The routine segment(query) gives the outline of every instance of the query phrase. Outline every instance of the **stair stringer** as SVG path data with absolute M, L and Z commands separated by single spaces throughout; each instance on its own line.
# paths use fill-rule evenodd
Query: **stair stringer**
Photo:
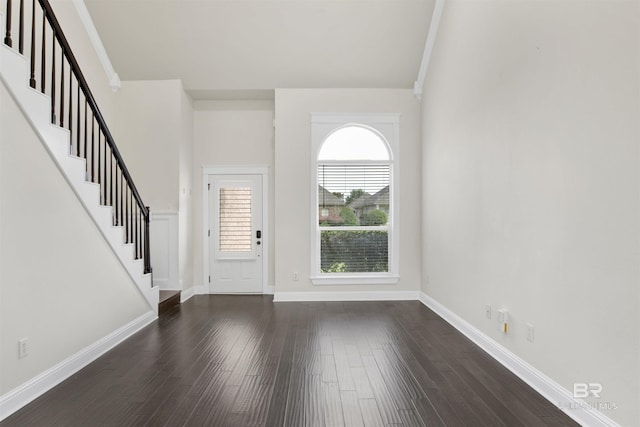
M 70 154 L 70 131 L 50 123 L 50 97 L 28 86 L 29 69 L 26 58 L 2 43 L 0 49 L 0 78 L 62 174 L 100 231 L 118 259 L 147 301 L 153 311 L 157 314 L 159 298 L 159 286 L 152 286 L 151 273 L 144 274 L 144 263 L 142 259 L 135 260 L 134 245 L 125 243 L 125 232 L 123 226 L 114 226 L 112 222 L 113 207 L 100 205 L 100 184 L 85 181 L 86 160 Z M 4 15 L 0 13 L 0 34 L 4 34 Z

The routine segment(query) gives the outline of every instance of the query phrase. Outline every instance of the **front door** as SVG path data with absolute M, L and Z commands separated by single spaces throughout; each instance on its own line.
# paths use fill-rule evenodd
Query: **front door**
M 262 175 L 209 175 L 209 256 L 210 291 L 214 293 L 262 293 L 263 289 L 262 225 L 263 211 L 262 184 Z

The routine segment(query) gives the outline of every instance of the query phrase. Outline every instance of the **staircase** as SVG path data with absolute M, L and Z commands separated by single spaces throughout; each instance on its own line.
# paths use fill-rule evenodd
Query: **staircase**
M 152 285 L 149 243 L 149 208 L 144 205 L 63 33 L 47 0 L 20 1 L 18 8 L 12 8 L 12 0 L 7 0 L 7 15 L 0 14 L 0 34 L 5 37 L 0 46 L 0 79 L 19 107 L 57 166 L 131 278 L 144 296 L 152 309 L 157 313 L 159 300 L 159 288 Z

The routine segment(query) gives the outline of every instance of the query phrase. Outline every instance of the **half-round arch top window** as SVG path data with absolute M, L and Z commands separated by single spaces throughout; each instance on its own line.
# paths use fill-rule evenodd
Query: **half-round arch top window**
M 318 156 L 318 161 L 328 161 L 335 160 L 344 161 L 353 160 L 390 161 L 389 149 L 385 140 L 377 133 L 365 127 L 354 125 L 348 125 L 337 130 L 330 134 L 323 143 L 320 149 Z
M 399 114 L 346 114 L 312 113 L 311 122 L 312 139 L 311 156 L 312 173 L 311 204 L 313 226 L 311 230 L 311 279 L 314 284 L 389 284 L 398 282 L 399 247 L 397 215 L 399 182 L 393 176 L 399 159 Z

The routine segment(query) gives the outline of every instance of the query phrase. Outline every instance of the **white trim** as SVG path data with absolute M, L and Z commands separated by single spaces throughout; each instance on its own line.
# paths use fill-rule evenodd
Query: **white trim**
M 380 274 L 373 276 L 354 275 L 348 276 L 349 275 L 332 274 L 327 276 L 309 277 L 313 285 L 368 285 L 391 284 L 397 284 L 399 280 L 399 276 L 392 276 L 394 275 L 384 276 Z
M 73 0 L 73 3 L 78 13 L 80 19 L 84 26 L 88 36 L 102 65 L 109 82 L 109 85 L 113 92 L 117 92 L 121 86 L 120 78 L 113 68 L 112 64 L 95 26 L 95 25 L 83 0 Z
M 414 84 L 413 92 L 417 99 L 420 101 L 422 97 L 422 92 L 428 68 L 434 47 L 441 18 L 445 2 L 445 0 L 435 0 L 434 10 L 433 10 L 428 33 L 417 79 Z
M 275 293 L 275 286 L 273 285 L 268 285 L 265 290 L 264 293 L 264 294 L 269 295 L 274 295 Z
M 150 221 L 150 242 L 151 266 L 154 272 L 153 277 L 153 286 L 157 286 L 162 290 L 182 290 L 179 278 L 179 214 L 176 212 L 156 212 L 152 211 Z M 160 270 L 166 270 L 165 277 L 159 275 Z M 162 259 L 158 254 L 166 254 L 166 259 Z
M 203 286 L 198 286 L 196 290 L 196 294 L 211 294 L 209 280 L 209 256 L 210 252 L 207 233 L 208 229 L 205 223 L 209 218 L 209 198 L 208 187 L 210 175 L 262 175 L 262 199 L 263 207 L 262 230 L 263 237 L 262 240 L 263 249 L 262 258 L 263 265 L 262 278 L 262 292 L 268 295 L 269 261 L 269 218 L 268 213 L 269 207 L 268 200 L 269 196 L 268 192 L 269 186 L 269 165 L 210 165 L 208 166 L 202 166 L 203 173 L 202 190 L 202 210 L 203 214 L 202 218 L 203 248 L 203 273 L 202 280 Z
M 180 302 L 183 303 L 185 302 L 195 295 L 195 291 L 196 291 L 195 287 L 191 287 L 181 292 L 181 298 Z
M 384 291 L 362 292 L 358 291 L 354 292 L 341 292 L 275 292 L 273 302 L 280 302 L 309 301 L 397 301 L 418 300 L 420 291 Z
M 157 319 L 156 313 L 150 311 L 88 346 L 54 366 L 0 397 L 0 420 L 2 420 L 37 398 L 97 359 L 105 353 Z
M 444 306 L 423 292 L 420 292 L 420 301 L 481 348 L 497 361 L 521 379 L 550 402 L 556 405 L 563 403 L 561 410 L 574 420 L 584 426 L 619 427 L 618 424 L 600 412 L 593 409 L 582 400 L 574 397 L 572 393 L 504 347 Z M 567 407 L 576 408 L 572 410 Z

